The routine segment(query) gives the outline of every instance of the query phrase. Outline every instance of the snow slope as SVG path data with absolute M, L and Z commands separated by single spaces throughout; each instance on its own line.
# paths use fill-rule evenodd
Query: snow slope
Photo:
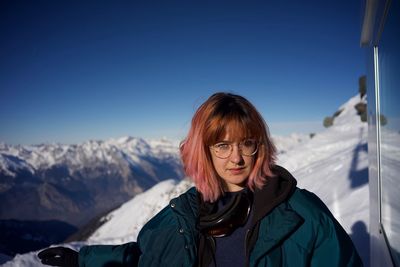
M 344 110 L 335 118 L 334 125 L 317 134 L 312 138 L 303 138 L 301 142 L 288 141 L 288 145 L 283 144 L 279 147 L 291 147 L 278 155 L 278 164 L 288 169 L 298 181 L 298 186 L 309 190 L 315 193 L 325 202 L 337 219 L 351 236 L 365 263 L 368 267 L 368 244 L 369 206 L 367 144 L 367 124 L 361 122 L 353 106 L 360 101 L 358 94 L 339 108 Z M 170 198 L 178 195 L 188 189 L 191 185 L 190 181 L 184 180 L 178 183 L 171 180 L 167 180 L 158 184 L 151 189 L 137 196 L 104 218 L 107 222 L 102 225 L 86 242 L 75 242 L 67 245 L 76 249 L 86 244 L 117 244 L 136 240 L 138 232 L 145 222 L 166 205 Z M 35 257 L 37 251 L 22 255 L 18 255 L 12 260 L 2 266 L 8 267 L 15 266 L 41 266 Z M 284 138 L 276 138 L 275 142 L 284 142 Z
M 363 221 L 367 226 L 369 223 L 369 209 L 368 172 L 367 137 L 367 124 L 361 122 L 353 106 L 360 101 L 359 96 L 354 96 L 348 102 L 339 108 L 344 110 L 335 120 L 333 126 L 320 133 L 318 133 L 310 140 L 294 148 L 287 153 L 279 155 L 278 163 L 291 171 L 298 181 L 298 186 L 314 192 L 325 202 L 335 216 L 341 223 L 347 232 L 351 233 L 351 227 L 358 221 Z

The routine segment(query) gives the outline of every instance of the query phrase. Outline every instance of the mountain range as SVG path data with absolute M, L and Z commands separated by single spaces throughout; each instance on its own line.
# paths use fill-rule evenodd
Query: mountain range
M 79 227 L 85 224 L 95 216 L 116 207 L 161 181 L 167 179 L 182 179 L 183 173 L 179 157 L 177 144 L 166 140 L 147 140 L 140 138 L 124 137 L 102 141 L 90 141 L 77 145 L 46 144 L 27 146 L 0 144 L 0 220 L 10 219 L 27 220 L 59 220 Z

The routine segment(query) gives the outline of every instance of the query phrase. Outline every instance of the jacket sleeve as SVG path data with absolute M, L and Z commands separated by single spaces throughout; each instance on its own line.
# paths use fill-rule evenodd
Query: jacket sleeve
M 141 254 L 140 248 L 136 242 L 125 243 L 127 244 L 117 245 L 97 245 L 85 246 L 80 249 L 79 254 L 79 267 L 109 267 L 113 266 L 130 267 L 136 267 L 138 264 L 139 258 Z
M 330 267 L 362 267 L 363 265 L 362 261 L 350 237 L 324 204 L 320 200 L 320 204 L 325 212 L 321 213 L 317 229 L 317 233 L 312 256 L 311 261 L 311 267 L 317 267 L 321 266 Z

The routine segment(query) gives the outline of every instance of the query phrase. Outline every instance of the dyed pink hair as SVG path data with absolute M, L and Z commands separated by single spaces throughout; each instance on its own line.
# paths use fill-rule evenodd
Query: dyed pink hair
M 266 177 L 272 175 L 271 166 L 275 164 L 276 158 L 276 149 L 269 135 L 268 128 L 264 120 L 260 114 L 252 104 L 248 100 L 241 96 L 229 93 L 215 93 L 199 107 L 193 116 L 190 129 L 187 138 L 181 143 L 180 150 L 184 168 L 187 175 L 193 179 L 197 189 L 201 194 L 204 201 L 214 202 L 224 193 L 222 179 L 220 179 L 215 170 L 212 161 L 210 153 L 209 146 L 221 141 L 227 133 L 235 140 L 242 140 L 246 138 L 254 138 L 260 142 L 259 148 L 255 156 L 254 165 L 247 181 L 247 186 L 253 191 L 257 188 L 261 188 L 265 183 Z

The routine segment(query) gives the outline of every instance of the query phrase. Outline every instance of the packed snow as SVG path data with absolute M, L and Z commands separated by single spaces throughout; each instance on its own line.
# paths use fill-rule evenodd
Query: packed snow
M 335 118 L 334 125 L 318 133 L 314 137 L 298 136 L 274 138 L 278 148 L 281 152 L 278 156 L 278 164 L 288 169 L 298 181 L 298 187 L 307 189 L 317 194 L 325 203 L 352 238 L 360 254 L 367 264 L 368 244 L 369 205 L 367 146 L 367 124 L 361 122 L 353 106 L 361 100 L 358 95 L 352 98 L 339 109 L 343 109 L 339 116 Z M 99 244 L 118 244 L 136 240 L 139 230 L 150 218 L 168 204 L 170 199 L 182 193 L 191 187 L 192 183 L 186 179 L 179 182 L 169 180 L 161 182 L 149 190 L 135 197 L 103 218 L 106 222 L 93 233 L 87 241 L 70 243 L 65 245 L 78 250 L 82 245 Z M 37 251 L 17 256 L 12 260 L 1 266 L 7 267 L 16 266 L 22 267 L 41 266 L 36 257 Z

